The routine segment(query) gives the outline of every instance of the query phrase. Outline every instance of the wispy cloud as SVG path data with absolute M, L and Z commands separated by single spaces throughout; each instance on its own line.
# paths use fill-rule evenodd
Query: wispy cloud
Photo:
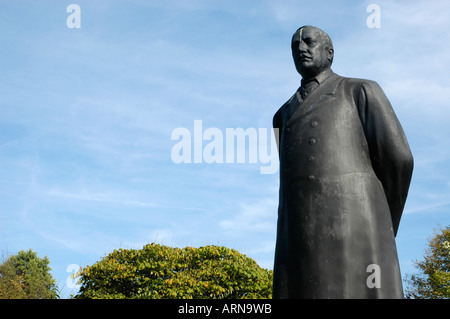
M 220 225 L 225 231 L 240 232 L 262 232 L 271 234 L 275 228 L 276 220 L 277 203 L 274 197 L 269 199 L 261 200 L 256 202 L 248 203 L 241 203 L 239 211 L 231 219 L 221 220 Z
M 429 205 L 418 207 L 414 207 L 405 210 L 405 214 L 420 213 L 428 213 L 431 211 L 435 211 L 436 209 L 440 209 L 450 205 L 450 201 L 443 201 L 445 202 L 440 202 Z
M 47 195 L 69 199 L 88 201 L 101 202 L 114 203 L 124 205 L 148 207 L 157 207 L 157 204 L 143 201 L 131 200 L 124 198 L 123 194 L 120 195 L 112 193 L 94 194 L 89 192 L 75 193 L 64 192 L 59 190 L 51 190 L 47 192 Z

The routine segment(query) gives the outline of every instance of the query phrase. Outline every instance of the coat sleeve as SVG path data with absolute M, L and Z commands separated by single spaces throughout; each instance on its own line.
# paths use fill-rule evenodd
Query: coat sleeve
M 394 233 L 395 237 L 396 236 L 409 189 L 413 168 L 413 158 L 406 137 L 399 121 L 389 101 L 380 87 L 376 82 L 370 81 L 364 81 L 361 86 L 359 93 L 357 104 L 359 113 L 368 145 L 373 169 L 382 184 L 387 200 L 390 209 Z
M 277 143 L 278 153 L 280 152 L 280 141 L 282 129 L 282 108 L 284 107 L 281 107 L 275 114 L 273 118 L 273 127 L 274 131 L 275 139 Z

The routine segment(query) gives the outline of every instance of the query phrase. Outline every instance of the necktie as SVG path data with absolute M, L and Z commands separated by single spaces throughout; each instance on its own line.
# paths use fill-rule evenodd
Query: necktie
M 316 79 L 313 79 L 301 84 L 300 90 L 300 94 L 303 100 L 315 89 L 319 86 L 319 84 Z

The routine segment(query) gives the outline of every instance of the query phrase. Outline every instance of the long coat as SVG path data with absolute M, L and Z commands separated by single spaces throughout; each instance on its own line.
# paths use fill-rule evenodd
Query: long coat
M 279 131 L 280 183 L 276 249 L 275 254 L 273 298 L 403 298 L 403 292 L 395 239 L 408 191 L 413 167 L 413 158 L 403 130 L 388 100 L 379 85 L 374 81 L 341 77 L 329 70 L 329 77 L 303 101 L 298 92 L 276 112 L 272 123 Z

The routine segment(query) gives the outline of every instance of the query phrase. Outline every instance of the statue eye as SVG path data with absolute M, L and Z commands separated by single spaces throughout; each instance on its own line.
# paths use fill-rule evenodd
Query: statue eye
M 314 40 L 310 38 L 307 38 L 303 41 L 309 46 L 314 46 L 316 42 Z

